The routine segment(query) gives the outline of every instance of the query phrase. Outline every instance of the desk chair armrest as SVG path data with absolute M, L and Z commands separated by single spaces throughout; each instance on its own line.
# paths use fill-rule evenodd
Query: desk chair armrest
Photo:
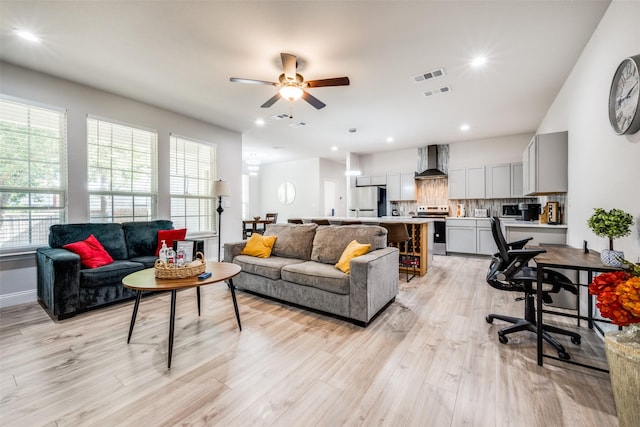
M 535 256 L 546 252 L 546 250 L 542 249 L 518 249 L 516 250 L 509 250 L 508 253 L 511 256 L 524 257 L 531 258 L 535 257 Z
M 524 239 L 508 243 L 507 244 L 508 248 L 513 250 L 522 249 L 524 248 L 528 241 L 533 240 L 533 237 L 532 237 Z

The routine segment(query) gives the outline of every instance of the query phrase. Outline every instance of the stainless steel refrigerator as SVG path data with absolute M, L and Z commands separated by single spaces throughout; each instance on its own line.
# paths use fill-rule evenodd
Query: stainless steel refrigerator
M 356 187 L 351 189 L 350 196 L 348 214 L 349 217 L 376 217 L 386 215 L 386 188 L 373 186 L 369 186 L 365 187 Z

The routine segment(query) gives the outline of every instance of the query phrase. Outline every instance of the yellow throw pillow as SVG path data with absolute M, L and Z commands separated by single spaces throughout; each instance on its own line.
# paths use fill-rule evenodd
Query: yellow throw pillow
M 256 257 L 264 258 L 268 258 L 270 255 L 274 244 L 276 240 L 276 236 L 264 236 L 257 234 L 252 234 L 245 247 L 241 252 L 241 254 L 248 255 Z
M 351 273 L 350 272 L 350 261 L 354 258 L 366 254 L 371 249 L 371 244 L 361 244 L 354 240 L 349 243 L 349 244 L 345 249 L 342 254 L 337 264 L 334 266 L 347 274 Z

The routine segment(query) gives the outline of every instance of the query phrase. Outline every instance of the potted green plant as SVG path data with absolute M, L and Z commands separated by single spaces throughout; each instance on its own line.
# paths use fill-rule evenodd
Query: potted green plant
M 609 211 L 599 208 L 595 208 L 592 216 L 588 219 L 587 223 L 590 229 L 599 237 L 607 237 L 609 240 L 609 248 L 601 250 L 601 260 L 605 265 L 618 267 L 622 266 L 623 252 L 613 250 L 613 239 L 626 236 L 631 233 L 631 227 L 633 223 L 633 219 L 632 215 L 622 210 L 613 208 Z

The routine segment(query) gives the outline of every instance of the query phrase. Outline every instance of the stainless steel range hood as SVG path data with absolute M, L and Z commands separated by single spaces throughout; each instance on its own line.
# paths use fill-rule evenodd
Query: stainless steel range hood
M 431 145 L 426 147 L 418 148 L 418 172 L 415 173 L 415 179 L 438 179 L 447 178 L 447 174 L 442 170 L 442 166 L 439 162 L 439 149 L 437 145 Z M 446 154 L 448 158 L 448 153 L 441 153 Z

